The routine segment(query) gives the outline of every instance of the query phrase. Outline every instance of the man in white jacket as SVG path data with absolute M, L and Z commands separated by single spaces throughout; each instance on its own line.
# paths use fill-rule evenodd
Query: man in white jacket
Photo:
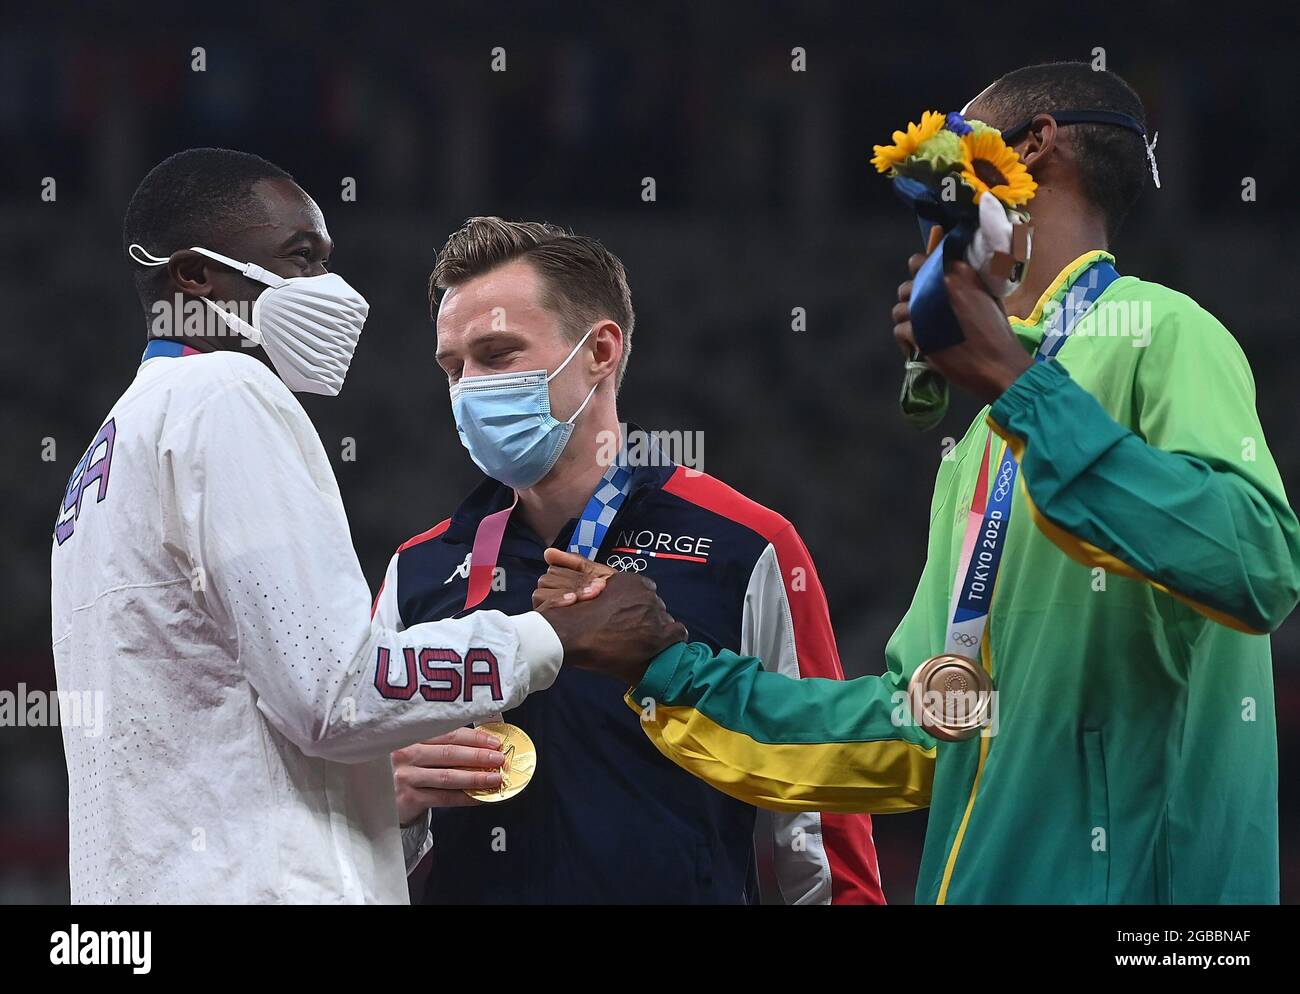
M 313 426 L 291 391 L 337 394 L 369 308 L 362 296 L 325 268 L 332 245 L 318 207 L 283 171 L 253 155 L 218 149 L 193 149 L 165 160 L 145 178 L 128 207 L 124 235 L 151 330 L 140 371 L 108 415 L 73 473 L 56 519 L 52 558 L 52 643 L 59 690 L 103 694 L 103 734 L 63 727 L 69 777 L 71 894 L 74 902 L 406 902 L 402 848 L 393 796 L 389 750 L 509 709 L 553 682 L 563 659 L 584 662 L 612 654 L 650 656 L 684 635 L 643 580 L 618 584 L 595 600 L 543 615 L 491 612 L 394 631 L 370 623 L 368 590 L 356 558 L 334 474 Z M 461 669 L 463 691 L 452 701 L 432 676 L 432 661 Z

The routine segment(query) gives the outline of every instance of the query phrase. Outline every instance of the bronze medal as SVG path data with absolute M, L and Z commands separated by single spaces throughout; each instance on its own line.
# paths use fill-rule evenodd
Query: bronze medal
M 989 714 L 994 689 L 990 674 L 976 661 L 956 653 L 945 653 L 926 660 L 914 673 L 909 683 L 909 701 L 913 715 L 927 733 L 942 741 L 960 741 L 978 735 Z
M 536 747 L 528 735 L 520 728 L 502 721 L 479 724 L 477 728 L 500 738 L 499 751 L 505 753 L 506 759 L 500 771 L 502 779 L 500 787 L 483 790 L 464 790 L 466 794 L 484 802 L 498 802 L 510 798 L 523 791 L 530 781 L 536 769 L 537 755 Z

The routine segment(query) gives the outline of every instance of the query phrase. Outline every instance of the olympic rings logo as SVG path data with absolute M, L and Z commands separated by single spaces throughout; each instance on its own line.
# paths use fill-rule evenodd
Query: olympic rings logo
M 639 573 L 645 570 L 648 564 L 645 559 L 638 558 L 630 556 L 623 556 L 615 555 L 607 558 L 607 565 L 624 572 L 630 571 Z
M 995 483 L 995 499 L 999 501 L 1004 500 L 1008 492 L 1008 488 L 1012 485 L 1014 477 L 1014 471 L 1011 467 L 1007 467 L 999 476 Z
M 959 631 L 953 631 L 950 636 L 955 643 L 968 647 L 973 647 L 979 643 L 979 639 L 971 634 Z

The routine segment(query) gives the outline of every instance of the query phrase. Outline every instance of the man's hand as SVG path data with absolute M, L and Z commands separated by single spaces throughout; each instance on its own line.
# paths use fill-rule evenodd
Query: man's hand
M 963 331 L 964 339 L 961 343 L 925 356 L 926 361 L 944 377 L 986 403 L 994 402 L 1033 362 L 1015 336 L 1000 302 L 988 292 L 976 271 L 964 261 L 946 263 L 944 282 L 951 308 Z M 899 303 L 892 309 L 895 341 L 909 359 L 917 354 L 910 318 L 910 299 L 913 283 L 909 279 L 898 288 Z M 917 254 L 907 260 L 913 277 L 927 258 Z
M 470 728 L 459 728 L 449 733 L 393 752 L 394 782 L 400 823 L 406 827 L 429 808 L 465 806 L 482 803 L 464 793 L 465 789 L 496 789 L 501 783 L 500 769 L 505 761 L 505 754 L 499 751 L 500 739 L 489 733 Z
M 606 579 L 615 574 L 615 570 L 608 566 L 596 563 L 580 555 L 549 547 L 544 552 L 544 557 L 549 566 L 548 572 L 541 577 L 532 598 L 533 608 L 540 611 L 545 607 L 567 606 L 581 600 L 588 600 L 598 596 L 605 586 Z
M 686 638 L 686 628 L 669 616 L 652 580 L 614 571 L 609 576 L 598 578 L 604 589 L 581 598 L 570 590 L 538 608 L 555 630 L 564 648 L 564 664 L 606 674 L 632 686 L 639 682 L 650 659 L 669 646 Z

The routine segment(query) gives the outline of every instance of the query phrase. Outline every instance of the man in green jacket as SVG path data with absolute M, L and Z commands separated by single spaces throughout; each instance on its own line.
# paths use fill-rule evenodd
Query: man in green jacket
M 1251 369 L 1235 340 L 1216 319 L 1182 293 L 1114 271 L 1108 245 L 1145 181 L 1149 156 L 1142 103 L 1120 77 L 1079 64 L 1054 64 L 1013 71 L 979 95 L 965 113 L 1003 130 L 1039 184 L 1032 206 L 1033 254 L 1022 287 L 998 303 L 965 263 L 949 264 L 944 283 L 965 340 L 928 358 L 949 381 L 989 404 L 940 465 L 931 507 L 928 558 L 910 607 L 886 648 L 887 673 L 851 681 L 787 680 L 750 659 L 683 642 L 642 666 L 619 669 L 648 736 L 668 758 L 739 799 L 773 809 L 887 812 L 931 807 L 916 896 L 920 903 L 1277 903 L 1279 896 L 1276 735 L 1269 638 L 1300 598 L 1300 530 L 1258 422 Z M 927 659 L 952 649 L 954 587 L 970 517 L 1001 490 L 1009 508 L 986 625 L 972 650 L 996 687 L 996 722 L 972 739 L 938 742 L 914 723 L 904 702 L 911 674 Z M 896 339 L 911 351 L 910 283 L 902 285 L 894 314 Z M 1071 313 L 1078 319 L 1047 362 L 1032 357 Z M 550 552 L 557 570 L 543 598 L 562 590 L 572 559 Z

